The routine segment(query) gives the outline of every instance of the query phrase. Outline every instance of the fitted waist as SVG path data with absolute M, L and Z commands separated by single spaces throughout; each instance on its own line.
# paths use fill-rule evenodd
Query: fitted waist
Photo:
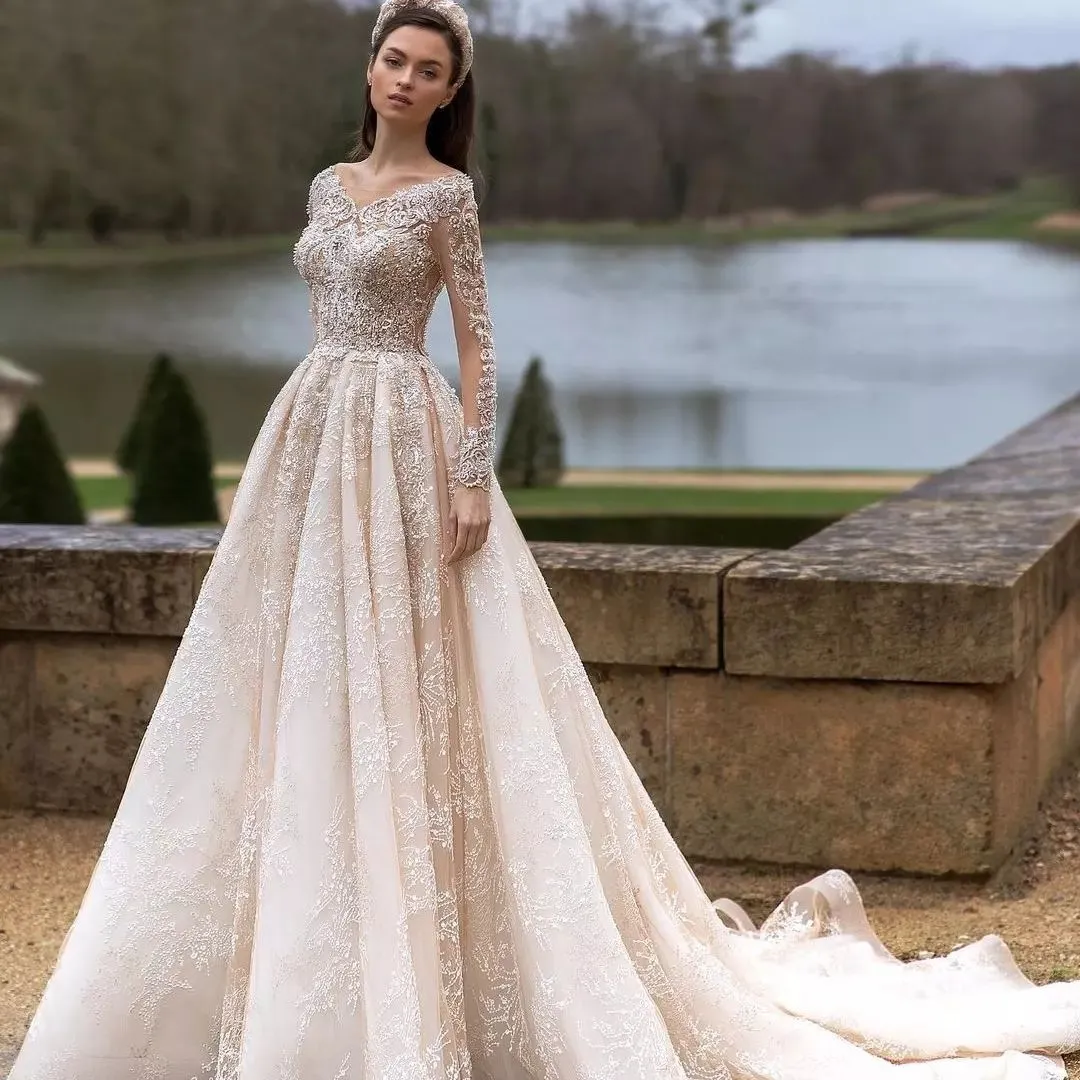
M 381 361 L 394 360 L 405 360 L 423 364 L 430 361 L 425 348 L 414 343 L 398 340 L 377 340 L 353 338 L 347 339 L 337 336 L 322 338 L 316 341 L 309 355 L 313 358 L 347 360 L 351 363 L 377 364 Z

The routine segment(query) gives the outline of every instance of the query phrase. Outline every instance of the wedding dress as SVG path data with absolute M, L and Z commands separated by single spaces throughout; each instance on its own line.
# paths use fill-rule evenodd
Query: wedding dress
M 1080 1047 L 1080 985 L 1031 986 L 994 936 L 939 959 L 901 964 L 872 935 L 851 879 L 836 870 L 795 891 L 759 932 L 733 903 L 711 903 L 669 834 L 609 725 L 491 468 L 494 428 L 494 356 L 473 188 L 461 173 L 424 181 L 362 207 L 353 202 L 332 167 L 316 175 L 294 261 L 311 289 L 316 342 L 276 397 L 255 443 L 228 522 L 140 748 L 102 853 L 10 1076 L 12 1080 L 882 1080 L 1045 1080 L 1065 1076 L 1058 1053 Z M 484 362 L 476 394 L 481 424 L 465 428 L 460 400 L 424 351 L 425 328 L 443 285 L 463 313 Z M 464 562 L 443 564 L 444 526 L 454 481 L 490 487 L 492 522 L 487 544 Z

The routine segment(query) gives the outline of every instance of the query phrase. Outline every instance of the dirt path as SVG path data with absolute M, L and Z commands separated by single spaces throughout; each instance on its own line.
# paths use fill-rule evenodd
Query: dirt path
M 856 875 L 873 924 L 889 948 L 905 959 L 943 954 L 986 933 L 998 933 L 1008 941 L 1022 967 L 1036 982 L 1080 978 L 1080 761 L 1068 770 L 1044 808 L 1035 836 L 993 883 L 941 882 Z M 106 819 L 0 812 L 0 1073 L 23 1036 L 70 921 L 74 917 L 108 829 Z M 753 871 L 697 864 L 695 868 L 709 896 L 731 896 L 760 921 L 792 886 L 807 878 L 807 871 Z M 1071 1065 L 1070 1077 L 1080 1080 L 1080 1058 Z
M 599 470 L 573 469 L 565 473 L 562 483 L 566 486 L 645 486 L 711 488 L 733 490 L 815 490 L 897 492 L 906 491 L 924 478 L 925 474 L 881 472 L 872 472 L 750 471 L 727 471 L 705 472 L 655 470 Z
M 121 476 L 120 471 L 112 460 L 96 458 L 77 458 L 68 460 L 68 469 L 75 478 L 111 478 Z M 226 462 L 215 465 L 214 472 L 216 476 L 229 477 L 239 477 L 243 470 L 244 462 Z

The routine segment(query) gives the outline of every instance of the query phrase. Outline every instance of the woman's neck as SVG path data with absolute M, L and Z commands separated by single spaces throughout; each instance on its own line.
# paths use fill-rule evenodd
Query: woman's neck
M 399 173 L 417 169 L 425 165 L 432 159 L 426 143 L 426 130 L 404 132 L 394 129 L 384 123 L 380 123 L 376 132 L 375 144 L 367 159 L 367 167 L 373 175 L 384 172 Z

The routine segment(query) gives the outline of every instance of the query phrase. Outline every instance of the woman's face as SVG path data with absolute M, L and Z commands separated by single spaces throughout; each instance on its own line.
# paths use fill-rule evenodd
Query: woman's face
M 429 28 L 407 25 L 391 31 L 369 68 L 372 105 L 380 117 L 392 122 L 425 127 L 436 109 L 453 97 L 450 87 L 453 65 L 451 49 L 443 34 Z

